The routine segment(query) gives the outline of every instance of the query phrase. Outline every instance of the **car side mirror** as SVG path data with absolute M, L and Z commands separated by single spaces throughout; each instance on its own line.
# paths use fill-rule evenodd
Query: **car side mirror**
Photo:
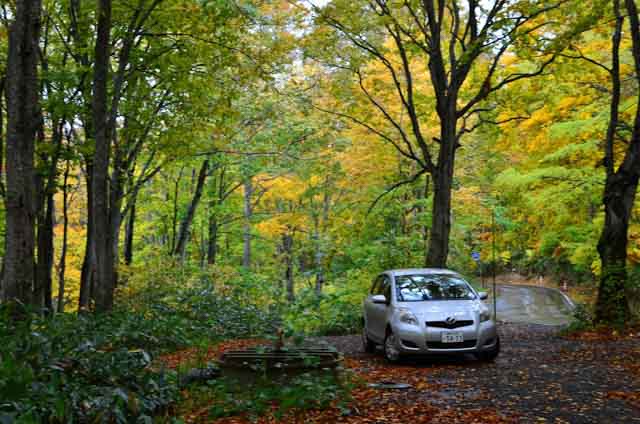
M 385 296 L 383 295 L 373 295 L 371 299 L 372 303 L 377 304 L 388 304 L 388 302 Z
M 488 297 L 488 293 L 486 292 L 480 292 L 478 293 L 480 300 L 486 300 Z

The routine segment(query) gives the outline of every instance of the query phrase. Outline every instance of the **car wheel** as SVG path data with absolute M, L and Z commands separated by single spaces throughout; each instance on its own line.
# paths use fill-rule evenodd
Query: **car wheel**
M 390 330 L 388 330 L 384 343 L 384 353 L 385 359 L 389 362 L 394 363 L 398 362 L 401 358 L 401 353 L 398 347 L 396 335 L 395 337 L 394 333 Z
M 366 327 L 367 326 L 363 324 L 362 335 L 362 339 L 363 351 L 367 353 L 375 353 L 376 349 L 376 345 L 369 337 L 367 333 Z
M 496 359 L 500 352 L 500 339 L 501 338 L 497 337 L 496 344 L 492 349 L 487 351 L 476 354 L 477 359 L 484 361 L 490 362 Z

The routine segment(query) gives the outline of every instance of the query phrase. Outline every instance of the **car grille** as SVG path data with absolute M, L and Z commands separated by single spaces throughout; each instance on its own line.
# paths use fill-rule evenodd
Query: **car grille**
M 452 329 L 469 326 L 473 324 L 473 320 L 460 320 L 453 323 L 448 323 L 445 321 L 427 321 L 425 326 L 432 327 L 441 328 Z
M 434 349 L 452 349 L 473 348 L 476 344 L 476 340 L 464 340 L 466 341 L 455 343 L 449 343 L 437 342 L 427 341 L 427 348 Z

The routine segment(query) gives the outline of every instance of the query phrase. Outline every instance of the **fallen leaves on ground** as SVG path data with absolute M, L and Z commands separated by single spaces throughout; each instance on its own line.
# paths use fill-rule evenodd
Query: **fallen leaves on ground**
M 635 327 L 618 330 L 606 327 L 601 327 L 593 329 L 572 333 L 565 336 L 568 340 L 587 341 L 607 341 L 605 342 L 636 339 L 640 339 L 640 327 Z
M 631 405 L 635 407 L 640 409 L 640 392 L 611 391 L 607 393 L 607 398 L 615 399 L 619 399 L 623 400 L 627 402 Z
M 503 342 L 503 352 L 494 364 L 481 363 L 470 358 L 462 359 L 444 358 L 425 361 L 410 361 L 397 365 L 389 365 L 378 355 L 362 354 L 358 335 L 317 338 L 315 342 L 327 342 L 345 354 L 344 367 L 360 379 L 361 384 L 351 391 L 351 399 L 324 409 L 291 412 L 277 419 L 278 405 L 273 404 L 272 412 L 256 421 L 261 424 L 288 423 L 421 423 L 452 423 L 575 422 L 577 416 L 591 422 L 606 422 L 611 415 L 620 419 L 616 422 L 631 422 L 640 417 L 640 337 L 637 330 L 631 334 L 600 331 L 578 334 L 571 339 L 546 326 L 506 324 L 499 328 Z M 249 415 L 241 415 L 215 420 L 208 417 L 211 407 L 216 401 L 205 394 L 200 403 L 182 404 L 185 421 L 190 423 L 245 424 L 252 422 Z M 406 383 L 412 387 L 405 390 L 372 388 L 367 384 L 384 382 Z M 234 349 L 245 340 L 226 344 Z M 223 351 L 224 345 L 216 348 Z
M 273 404 L 272 413 L 256 419 L 245 414 L 212 420 L 208 418 L 209 405 L 190 412 L 183 417 L 187 423 L 240 424 L 309 423 L 324 424 L 343 423 L 347 424 L 372 423 L 400 424 L 410 422 L 418 424 L 423 423 L 484 423 L 497 424 L 518 422 L 515 417 L 501 414 L 496 409 L 482 408 L 463 410 L 456 408 L 450 408 L 438 403 L 438 394 L 443 385 L 430 378 L 431 371 L 427 368 L 407 365 L 391 365 L 379 357 L 366 357 L 362 358 L 345 358 L 344 364 L 345 369 L 351 372 L 360 383 L 351 393 L 351 402 L 339 405 L 336 401 L 330 408 L 288 411 L 284 416 L 276 417 L 277 405 Z M 217 346 L 215 350 L 218 357 L 224 350 L 257 345 L 258 340 L 231 342 Z M 372 388 L 368 383 L 393 382 L 410 384 L 412 388 L 400 390 Z
M 158 359 L 169 369 L 175 369 L 182 365 L 201 361 L 205 362 L 218 360 L 221 356 L 223 352 L 230 350 L 245 349 L 259 345 L 263 345 L 267 343 L 264 339 L 240 339 L 236 340 L 229 340 L 210 346 L 205 349 L 197 348 L 190 348 L 162 356 Z

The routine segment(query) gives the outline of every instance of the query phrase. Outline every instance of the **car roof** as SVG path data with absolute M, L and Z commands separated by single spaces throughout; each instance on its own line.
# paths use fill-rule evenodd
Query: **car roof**
M 384 271 L 387 273 L 394 276 L 410 275 L 419 274 L 438 274 L 459 275 L 454 271 L 443 268 L 410 268 L 406 269 L 397 269 Z

